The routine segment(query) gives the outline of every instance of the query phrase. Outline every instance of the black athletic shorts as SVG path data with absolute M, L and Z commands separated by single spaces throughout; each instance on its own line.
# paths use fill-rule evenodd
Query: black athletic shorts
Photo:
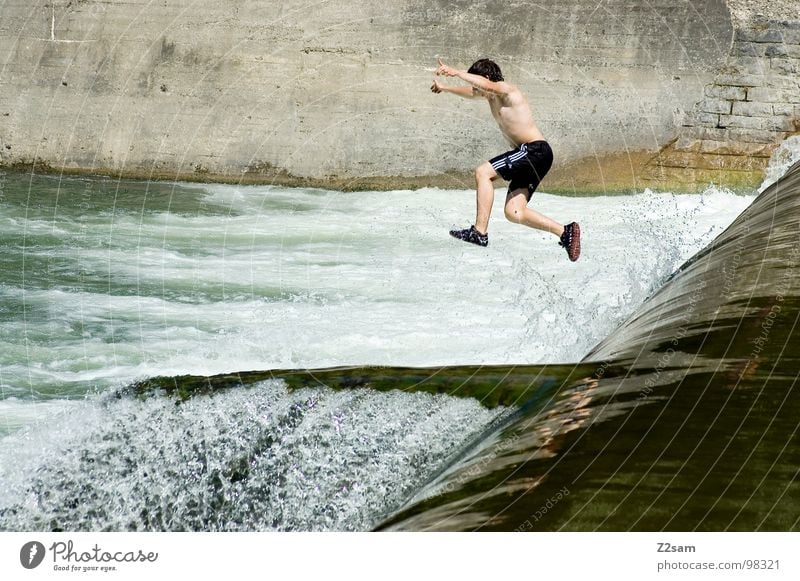
M 497 173 L 505 180 L 509 182 L 508 193 L 521 188 L 527 188 L 529 199 L 549 170 L 553 161 L 553 154 L 550 146 L 547 141 L 539 140 L 521 145 L 513 150 L 506 152 L 491 159 L 490 163 Z

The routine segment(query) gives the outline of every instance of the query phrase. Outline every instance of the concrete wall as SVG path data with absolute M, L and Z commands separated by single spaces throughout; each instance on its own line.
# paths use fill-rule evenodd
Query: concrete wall
M 431 70 L 438 55 L 463 68 L 479 57 L 488 56 L 500 62 L 508 79 L 528 92 L 541 128 L 554 145 L 559 162 L 617 152 L 658 149 L 671 136 L 676 123 L 695 104 L 729 52 L 733 30 L 724 0 L 578 0 L 544 3 L 516 0 L 394 0 L 390 1 L 210 0 L 49 0 L 0 0 L 0 164 L 37 164 L 53 168 L 145 176 L 263 180 L 304 178 L 355 183 L 368 176 L 425 176 L 424 184 L 448 172 L 458 175 L 505 148 L 485 103 L 429 93 Z

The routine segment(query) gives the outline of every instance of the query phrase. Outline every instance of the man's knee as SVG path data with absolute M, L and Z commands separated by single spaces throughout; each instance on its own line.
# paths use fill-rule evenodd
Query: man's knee
M 521 223 L 523 216 L 523 208 L 513 205 L 507 204 L 504 209 L 504 214 L 507 220 L 513 223 Z
M 497 175 L 493 167 L 487 162 L 477 167 L 475 171 L 475 175 L 477 180 L 491 180 L 496 179 Z

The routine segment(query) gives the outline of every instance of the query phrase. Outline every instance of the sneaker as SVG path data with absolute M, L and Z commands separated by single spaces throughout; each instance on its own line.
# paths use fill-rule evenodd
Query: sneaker
M 480 234 L 473 225 L 469 229 L 459 230 L 451 230 L 450 235 L 461 240 L 475 244 L 484 247 L 488 246 L 488 234 Z
M 559 245 L 566 249 L 570 261 L 577 261 L 580 255 L 581 248 L 580 237 L 580 228 L 578 223 L 573 222 L 564 226 L 564 231 L 560 238 Z

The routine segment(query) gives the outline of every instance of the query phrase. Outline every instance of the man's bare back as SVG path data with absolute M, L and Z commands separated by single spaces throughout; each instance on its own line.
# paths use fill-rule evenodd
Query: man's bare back
M 558 236 L 571 261 L 577 260 L 580 254 L 580 228 L 576 222 L 563 225 L 526 207 L 541 180 L 549 170 L 553 159 L 552 150 L 535 123 L 528 100 L 516 86 L 505 81 L 499 68 L 493 61 L 482 59 L 473 64 L 467 72 L 445 65 L 440 58 L 435 74 L 439 76 L 457 77 L 468 83 L 470 87 L 445 85 L 434 79 L 431 89 L 434 93 L 448 92 L 467 98 L 484 97 L 489 103 L 491 112 L 503 134 L 515 149 L 500 155 L 482 164 L 476 169 L 477 195 L 477 214 L 475 224 L 468 229 L 450 231 L 451 236 L 482 246 L 488 245 L 488 224 L 494 197 L 493 181 L 499 176 L 510 182 L 505 207 L 505 215 L 510 221 L 553 233 Z

